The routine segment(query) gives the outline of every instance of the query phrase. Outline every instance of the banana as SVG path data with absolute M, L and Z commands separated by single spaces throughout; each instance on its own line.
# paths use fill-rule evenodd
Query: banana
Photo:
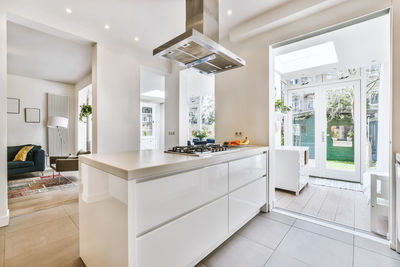
M 246 136 L 245 139 L 244 139 L 239 143 L 242 145 L 248 145 L 250 141 L 249 140 Z

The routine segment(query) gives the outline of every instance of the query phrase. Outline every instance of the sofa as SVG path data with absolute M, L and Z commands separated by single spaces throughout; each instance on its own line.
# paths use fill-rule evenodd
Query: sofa
M 39 146 L 33 145 L 34 147 L 27 155 L 26 161 L 13 161 L 13 160 L 20 149 L 25 146 L 32 146 L 29 144 L 25 145 L 15 146 L 7 146 L 7 161 L 8 177 L 10 180 L 15 178 L 11 176 L 18 174 L 33 172 L 43 172 L 45 169 L 45 151 Z

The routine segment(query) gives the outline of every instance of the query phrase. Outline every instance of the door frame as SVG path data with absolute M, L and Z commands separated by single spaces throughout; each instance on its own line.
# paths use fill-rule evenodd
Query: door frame
M 315 167 L 310 167 L 309 171 L 311 176 L 323 177 L 330 179 L 342 180 L 352 182 L 361 182 L 362 156 L 363 150 L 361 145 L 362 125 L 364 113 L 362 111 L 361 107 L 363 103 L 361 89 L 361 79 L 356 79 L 326 83 L 304 87 L 291 88 L 287 90 L 286 98 L 286 103 L 290 103 L 292 97 L 294 92 L 314 92 L 315 96 L 314 104 L 315 124 L 315 138 L 314 142 L 315 148 Z M 326 111 L 326 91 L 333 87 L 347 86 L 346 85 L 354 86 L 354 109 L 355 113 L 353 118 L 354 122 L 354 155 L 355 171 L 350 171 L 331 169 L 327 168 L 327 148 L 326 143 L 328 135 L 327 131 Z M 285 128 L 287 135 L 285 132 L 285 145 L 293 145 L 293 139 L 292 122 L 293 118 L 292 113 L 290 111 L 285 122 Z

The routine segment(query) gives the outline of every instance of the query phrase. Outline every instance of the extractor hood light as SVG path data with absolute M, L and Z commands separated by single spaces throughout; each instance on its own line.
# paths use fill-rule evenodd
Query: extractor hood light
M 69 8 L 66 8 L 65 11 L 67 14 L 71 14 L 72 12 L 73 11 Z
M 230 8 L 228 11 L 227 9 L 227 14 L 230 15 L 232 15 L 232 10 Z
M 135 42 L 136 41 L 139 41 L 139 38 L 138 37 L 134 37 Z
M 157 90 L 153 90 L 146 92 L 140 94 L 143 96 L 153 97 L 158 98 L 165 98 L 165 91 Z
M 109 28 L 111 27 L 107 24 L 105 24 L 104 28 L 107 30 L 111 29 Z
M 182 47 L 186 48 L 190 46 L 190 43 L 187 43 L 182 46 Z
M 338 62 L 338 58 L 336 52 L 335 46 L 333 41 L 332 41 L 298 50 L 284 54 L 276 56 L 275 59 L 275 69 L 279 72 L 283 74 L 315 67 L 336 63 Z

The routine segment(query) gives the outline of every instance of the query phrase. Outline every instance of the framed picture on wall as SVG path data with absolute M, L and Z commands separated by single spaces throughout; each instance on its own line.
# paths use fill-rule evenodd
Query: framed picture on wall
M 25 122 L 28 123 L 40 123 L 40 109 L 36 108 L 25 108 Z
M 10 114 L 19 114 L 20 112 L 20 99 L 16 98 L 7 98 L 7 113 Z

